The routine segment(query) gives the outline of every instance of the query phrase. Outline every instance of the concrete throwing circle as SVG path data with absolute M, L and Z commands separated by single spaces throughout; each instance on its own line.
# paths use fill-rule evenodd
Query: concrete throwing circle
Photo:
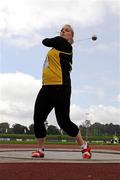
M 44 163 L 48 162 L 53 163 L 59 162 L 60 163 L 120 163 L 120 151 L 116 151 L 100 150 L 92 150 L 92 158 L 89 160 L 83 160 L 82 158 L 82 154 L 79 149 L 45 149 L 45 157 L 43 158 L 32 158 L 31 155 L 34 150 L 30 148 L 24 149 L 26 148 L 14 149 L 2 149 L 4 148 L 0 149 L 0 161 L 1 163 L 5 163 L 10 162 L 10 163 L 23 162 L 39 163 Z

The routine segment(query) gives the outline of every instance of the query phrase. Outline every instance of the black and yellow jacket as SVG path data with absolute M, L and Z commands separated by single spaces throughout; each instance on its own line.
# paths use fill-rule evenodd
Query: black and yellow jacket
M 48 47 L 52 47 L 48 53 L 46 59 L 44 63 L 43 70 L 43 85 L 66 85 L 71 86 L 70 73 L 70 72 L 72 68 L 72 47 L 70 43 L 65 39 L 59 36 L 56 36 L 58 37 L 44 39 L 42 42 L 43 44 L 44 45 Z

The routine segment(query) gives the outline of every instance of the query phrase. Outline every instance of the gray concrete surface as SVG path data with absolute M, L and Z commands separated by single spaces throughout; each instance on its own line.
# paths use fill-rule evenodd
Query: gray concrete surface
M 14 163 L 18 162 L 19 163 L 23 162 L 38 163 L 44 163 L 48 162 L 53 163 L 57 162 L 61 163 L 65 162 L 63 163 L 120 163 L 120 151 L 96 150 L 93 149 L 92 152 L 92 158 L 89 160 L 83 160 L 82 158 L 82 154 L 79 149 L 69 150 L 71 149 L 46 149 L 45 152 L 45 157 L 43 158 L 33 158 L 32 159 L 31 154 L 35 149 L 28 148 L 26 149 L 5 149 L 1 148 L 3 149 L 0 149 L 0 163 Z

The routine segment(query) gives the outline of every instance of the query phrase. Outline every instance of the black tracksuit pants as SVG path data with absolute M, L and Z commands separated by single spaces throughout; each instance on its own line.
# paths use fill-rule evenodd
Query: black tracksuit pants
M 78 134 L 79 130 L 79 128 L 71 121 L 69 116 L 70 110 L 70 104 L 71 88 L 70 86 L 56 85 L 49 85 L 45 86 L 42 86 L 41 90 L 39 92 L 35 103 L 34 114 L 34 130 L 36 138 L 44 138 L 46 135 L 46 131 L 44 123 L 46 120 L 48 115 L 53 108 L 55 108 L 55 112 L 57 121 L 60 127 L 69 135 L 73 137 L 74 137 Z

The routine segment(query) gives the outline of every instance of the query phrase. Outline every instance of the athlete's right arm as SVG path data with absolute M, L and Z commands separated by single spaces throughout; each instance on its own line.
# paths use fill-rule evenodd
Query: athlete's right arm
M 64 39 L 62 37 L 58 36 L 57 36 L 53 38 L 47 38 L 42 41 L 43 45 L 47 46 L 48 47 L 54 47 L 58 46 L 58 44 L 64 43 Z
M 70 46 L 66 39 L 62 38 L 64 37 L 57 36 L 53 38 L 47 38 L 42 41 L 43 45 L 48 47 L 52 47 L 57 49 L 60 50 L 65 50 L 67 46 L 68 48 Z

